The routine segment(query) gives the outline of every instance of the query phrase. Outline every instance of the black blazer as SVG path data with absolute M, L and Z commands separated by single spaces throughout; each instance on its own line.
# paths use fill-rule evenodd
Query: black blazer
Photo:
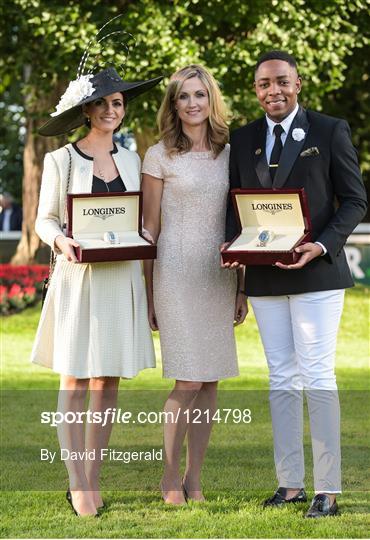
M 12 206 L 12 212 L 10 216 L 10 230 L 13 231 L 18 231 L 22 230 L 22 208 L 18 205 L 14 203 Z M 3 210 L 0 214 L 0 228 L 1 232 L 3 230 L 4 212 Z
M 348 237 L 365 214 L 367 206 L 365 189 L 362 180 L 356 152 L 351 141 L 350 128 L 346 121 L 300 108 L 292 123 L 283 148 L 278 168 L 272 185 L 265 153 L 267 123 L 265 116 L 233 132 L 231 136 L 230 171 L 230 189 L 237 188 L 260 189 L 273 187 L 281 189 L 304 188 L 307 195 L 312 224 L 312 240 L 321 242 L 327 249 L 327 255 L 314 259 L 302 269 L 289 271 L 270 266 L 246 266 L 245 292 L 252 296 L 264 296 L 294 294 L 316 291 L 347 288 L 353 285 L 352 279 L 343 248 Z M 226 241 L 230 241 L 239 231 L 231 200 L 229 196 L 226 223 Z M 295 141 L 291 135 L 293 128 L 302 128 L 307 134 L 302 141 Z M 303 150 L 316 147 L 319 153 L 301 157 Z

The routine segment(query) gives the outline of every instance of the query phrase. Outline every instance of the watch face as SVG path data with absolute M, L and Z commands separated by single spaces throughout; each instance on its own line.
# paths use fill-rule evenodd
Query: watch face
M 104 241 L 110 244 L 119 244 L 119 234 L 115 232 L 111 231 L 106 231 L 108 232 L 105 232 L 103 237 Z
M 267 242 L 270 236 L 268 231 L 262 231 L 259 235 L 258 239 L 259 239 L 260 242 Z

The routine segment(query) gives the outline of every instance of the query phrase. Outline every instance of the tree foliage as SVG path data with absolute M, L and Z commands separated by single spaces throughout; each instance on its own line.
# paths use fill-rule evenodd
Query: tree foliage
M 21 201 L 22 189 L 22 185 L 21 181 L 25 130 L 25 123 L 24 108 L 19 102 L 18 85 L 13 85 L 5 91 L 0 99 L 0 192 L 10 191 L 16 200 Z
M 35 130 L 54 108 L 60 94 L 70 80 L 75 78 L 80 57 L 90 39 L 107 20 L 120 12 L 125 15 L 112 23 L 112 29 L 124 29 L 134 34 L 136 42 L 126 63 L 124 76 L 128 79 L 142 79 L 164 74 L 166 78 L 178 68 L 190 63 L 199 62 L 209 67 L 220 83 L 231 112 L 231 126 L 235 127 L 261 115 L 253 90 L 253 67 L 260 53 L 273 48 L 285 49 L 296 56 L 303 81 L 301 101 L 305 106 L 347 118 L 351 125 L 365 171 L 370 171 L 369 130 L 366 120 L 369 106 L 365 99 L 368 88 L 369 24 L 370 0 L 263 0 L 257 2 L 250 0 L 118 0 L 109 3 L 101 0 L 10 0 L 0 8 L 4 28 L 0 59 L 0 89 L 5 93 L 2 102 L 24 111 L 27 144 L 30 129 Z M 148 143 L 151 139 L 155 126 L 155 117 L 163 90 L 163 84 L 130 104 L 127 120 L 131 128 Z M 5 130 L 0 131 L 0 149 L 9 146 L 9 152 L 0 162 L 0 177 L 10 174 L 14 151 L 17 134 L 16 121 L 8 114 Z M 103 52 L 99 61 L 120 63 L 122 50 L 117 46 Z M 64 138 L 49 144 L 60 144 Z
M 120 12 L 125 15 L 113 23 L 113 29 L 123 28 L 135 35 L 136 47 L 132 49 L 126 68 L 127 78 L 150 77 L 162 73 L 169 75 L 177 68 L 189 62 L 202 62 L 210 68 L 221 83 L 232 110 L 234 123 L 238 124 L 260 113 L 252 92 L 253 67 L 260 53 L 271 48 L 281 48 L 292 52 L 297 58 L 304 81 L 304 101 L 312 108 L 320 109 L 325 96 L 343 87 L 346 82 L 346 72 L 352 61 L 369 42 L 369 0 L 312 0 L 261 0 L 257 2 L 237 0 L 210 0 L 162 1 L 144 0 L 133 2 L 123 0 L 109 4 L 101 0 L 82 0 L 78 2 L 57 0 L 12 0 L 4 6 L 5 29 L 0 62 L 1 85 L 3 90 L 16 80 L 21 84 L 21 92 L 35 111 L 45 116 L 48 111 L 40 111 L 36 101 L 54 88 L 57 80 L 65 83 L 75 77 L 78 63 L 85 46 L 104 21 Z M 160 93 L 159 88 L 154 95 L 147 96 L 133 110 L 131 121 L 137 129 L 153 124 Z

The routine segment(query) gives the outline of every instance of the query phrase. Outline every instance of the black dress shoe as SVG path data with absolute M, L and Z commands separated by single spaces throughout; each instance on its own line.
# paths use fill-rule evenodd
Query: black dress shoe
M 309 509 L 305 515 L 306 518 L 317 518 L 336 515 L 338 512 L 338 505 L 336 501 L 330 506 L 330 499 L 327 495 L 323 494 L 317 494 L 312 500 L 311 505 Z
M 286 499 L 287 492 L 287 488 L 279 487 L 277 491 L 275 492 L 273 496 L 267 499 L 263 503 L 264 508 L 271 506 L 272 507 L 277 507 L 282 506 L 288 503 L 296 503 L 307 502 L 307 496 L 304 489 L 302 487 L 300 490 L 293 498 Z
M 75 508 L 73 504 L 72 497 L 69 486 L 66 493 L 66 498 L 76 516 L 81 517 L 81 515 Z M 99 517 L 99 514 L 97 513 L 93 516 L 95 517 Z
M 185 487 L 184 483 L 184 479 L 182 479 L 181 484 L 182 489 L 184 497 L 186 503 L 188 503 L 189 497 L 187 490 Z
M 80 517 L 80 515 L 75 508 L 73 504 L 72 497 L 70 490 L 70 488 L 69 487 L 66 493 L 66 498 L 76 516 Z

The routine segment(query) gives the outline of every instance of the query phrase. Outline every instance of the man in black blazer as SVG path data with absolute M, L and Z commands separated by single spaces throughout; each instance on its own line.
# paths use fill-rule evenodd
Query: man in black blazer
M 305 517 L 333 516 L 337 511 L 336 494 L 341 492 L 339 404 L 334 369 L 336 339 L 343 303 L 344 289 L 353 285 L 352 279 L 343 248 L 347 238 L 363 217 L 366 210 L 366 197 L 355 150 L 351 142 L 349 125 L 345 121 L 301 108 L 296 99 L 302 87 L 295 59 L 283 51 L 270 51 L 262 56 L 257 63 L 255 73 L 255 91 L 265 116 L 233 132 L 231 136 L 230 175 L 230 188 L 267 189 L 305 188 L 312 224 L 312 241 L 295 249 L 301 255 L 297 263 L 289 265 L 278 263 L 274 266 L 246 266 L 245 271 L 245 293 L 249 296 L 258 324 L 270 372 L 270 402 L 274 440 L 274 458 L 279 487 L 275 494 L 264 502 L 264 506 L 282 506 L 288 503 L 307 501 L 304 486 L 303 437 L 303 389 L 306 394 L 309 409 L 314 465 L 315 496 Z M 226 223 L 226 240 L 230 241 L 239 231 L 232 204 L 229 199 Z

